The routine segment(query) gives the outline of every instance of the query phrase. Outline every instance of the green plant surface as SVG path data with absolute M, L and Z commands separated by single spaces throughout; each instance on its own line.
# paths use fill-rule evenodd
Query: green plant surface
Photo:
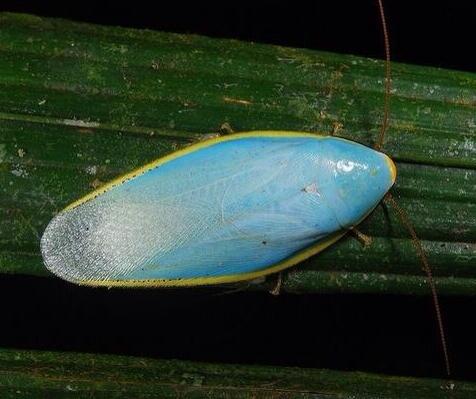
M 339 123 L 343 126 L 335 134 L 372 146 L 380 127 L 383 110 L 384 65 L 380 61 L 352 56 L 196 36 L 99 26 L 26 15 L 2 13 L 0 17 L 0 272 L 51 277 L 43 266 L 38 242 L 48 221 L 65 206 L 111 179 L 211 134 L 260 130 L 288 130 L 330 133 Z M 475 295 L 476 287 L 476 74 L 394 63 L 390 126 L 383 149 L 396 161 L 399 172 L 394 194 L 401 206 L 407 210 L 427 252 L 441 293 Z M 428 286 L 406 231 L 393 210 L 382 205 L 361 225 L 360 230 L 374 239 L 367 249 L 350 235 L 322 253 L 293 268 L 284 278 L 283 289 L 290 292 L 383 292 L 426 295 Z
M 476 394 L 476 384 L 466 382 L 386 376 L 357 372 L 341 372 L 326 370 L 240 365 L 198 363 L 174 360 L 162 360 L 106 355 L 12 350 L 0 349 L 0 394 L 3 399 L 41 398 L 45 397 L 64 398 L 103 398 L 107 399 L 132 398 L 264 398 L 362 399 L 381 399 L 404 398 L 408 399 L 473 398 Z

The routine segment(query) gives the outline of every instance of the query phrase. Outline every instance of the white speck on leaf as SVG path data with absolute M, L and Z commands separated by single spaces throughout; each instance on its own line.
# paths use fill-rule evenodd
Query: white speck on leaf
M 17 177 L 21 177 L 23 178 L 28 177 L 28 173 L 25 168 L 21 165 L 14 165 L 14 169 L 12 170 L 11 171 L 12 174 Z
M 95 175 L 97 172 L 97 166 L 95 165 L 90 165 L 92 166 L 87 166 L 86 169 L 86 173 L 87 173 L 91 175 Z
M 93 128 L 98 127 L 101 125 L 97 122 L 92 122 L 79 120 L 71 119 L 65 119 L 62 121 L 65 125 L 70 126 L 72 126 L 86 128 Z
M 463 148 L 464 150 L 469 151 L 473 151 L 475 148 L 474 141 L 469 137 L 465 137 L 464 139 Z
M 468 120 L 467 124 L 470 129 L 472 130 L 476 128 L 476 123 L 474 119 L 469 119 L 471 120 Z

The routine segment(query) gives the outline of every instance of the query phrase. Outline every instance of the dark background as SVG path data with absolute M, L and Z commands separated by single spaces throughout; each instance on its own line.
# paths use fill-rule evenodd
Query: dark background
M 444 376 L 444 368 L 430 297 L 418 297 L 355 295 L 283 295 L 276 297 L 267 294 L 247 292 L 217 296 L 205 290 L 162 290 L 140 291 L 108 290 L 80 288 L 56 279 L 10 276 L 1 276 L 0 281 L 3 326 L 0 330 L 0 346 L 5 347 L 129 354 L 165 358 L 176 358 L 217 362 L 254 363 L 314 367 L 424 376 Z M 137 1 L 125 3 L 115 2 L 65 1 L 61 3 L 29 1 L 3 1 L 0 10 L 32 13 L 103 24 L 202 34 L 376 57 L 382 57 L 383 49 L 377 9 L 374 0 L 348 1 L 327 1 L 305 2 L 219 2 L 203 1 L 190 4 L 181 2 Z M 474 50 L 476 6 L 472 1 L 416 2 L 394 0 L 385 2 L 391 33 L 393 59 L 397 61 L 476 71 Z M 445 297 L 441 300 L 449 337 L 449 348 L 457 378 L 476 380 L 476 329 L 473 325 L 476 299 Z
M 376 57 L 383 55 L 380 24 L 375 0 L 347 1 L 343 0 L 283 1 L 258 0 L 222 1 L 201 0 L 192 2 L 149 0 L 123 1 L 117 0 L 102 1 L 74 0 L 61 2 L 26 0 L 3 0 L 0 5 L 0 9 L 109 25 L 201 34 L 218 37 L 226 37 L 298 47 L 302 47 Z M 450 0 L 442 1 L 384 0 L 391 35 L 393 58 L 397 61 L 476 71 L 476 63 L 474 51 L 476 34 L 476 2 L 469 0 Z

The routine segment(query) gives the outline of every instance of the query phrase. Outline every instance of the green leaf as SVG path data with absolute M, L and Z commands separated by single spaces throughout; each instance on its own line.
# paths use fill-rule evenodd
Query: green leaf
M 0 349 L 0 394 L 2 399 L 50 397 L 59 398 L 103 398 L 107 399 L 132 398 L 277 398 L 375 399 L 380 398 L 432 399 L 447 398 L 456 399 L 471 398 L 476 395 L 476 384 L 466 382 L 384 376 L 358 372 L 347 372 L 279 367 L 198 363 L 185 361 L 152 359 L 106 355 L 12 350 Z
M 47 276 L 39 251 L 39 239 L 50 218 L 69 203 L 109 180 L 197 140 L 204 135 L 230 130 L 247 131 L 260 129 L 331 132 L 337 123 L 343 126 L 338 135 L 371 145 L 377 136 L 383 112 L 383 92 L 384 70 L 381 62 L 352 56 L 194 36 L 98 26 L 17 14 L 0 14 L 0 272 Z M 396 161 L 399 173 L 394 193 L 397 200 L 409 213 L 435 271 L 439 291 L 446 294 L 476 294 L 476 74 L 394 63 L 390 126 L 384 148 Z M 423 294 L 428 292 L 426 281 L 406 231 L 392 210 L 381 206 L 361 225 L 361 231 L 373 237 L 372 245 L 366 248 L 349 236 L 323 253 L 292 269 L 284 280 L 284 289 L 293 292 L 347 291 L 352 292 L 385 292 Z

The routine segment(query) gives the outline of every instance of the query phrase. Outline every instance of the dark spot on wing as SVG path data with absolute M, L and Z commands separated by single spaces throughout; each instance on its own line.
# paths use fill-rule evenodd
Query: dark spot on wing
M 300 190 L 303 192 L 317 194 L 319 194 L 316 183 L 312 183 Z

